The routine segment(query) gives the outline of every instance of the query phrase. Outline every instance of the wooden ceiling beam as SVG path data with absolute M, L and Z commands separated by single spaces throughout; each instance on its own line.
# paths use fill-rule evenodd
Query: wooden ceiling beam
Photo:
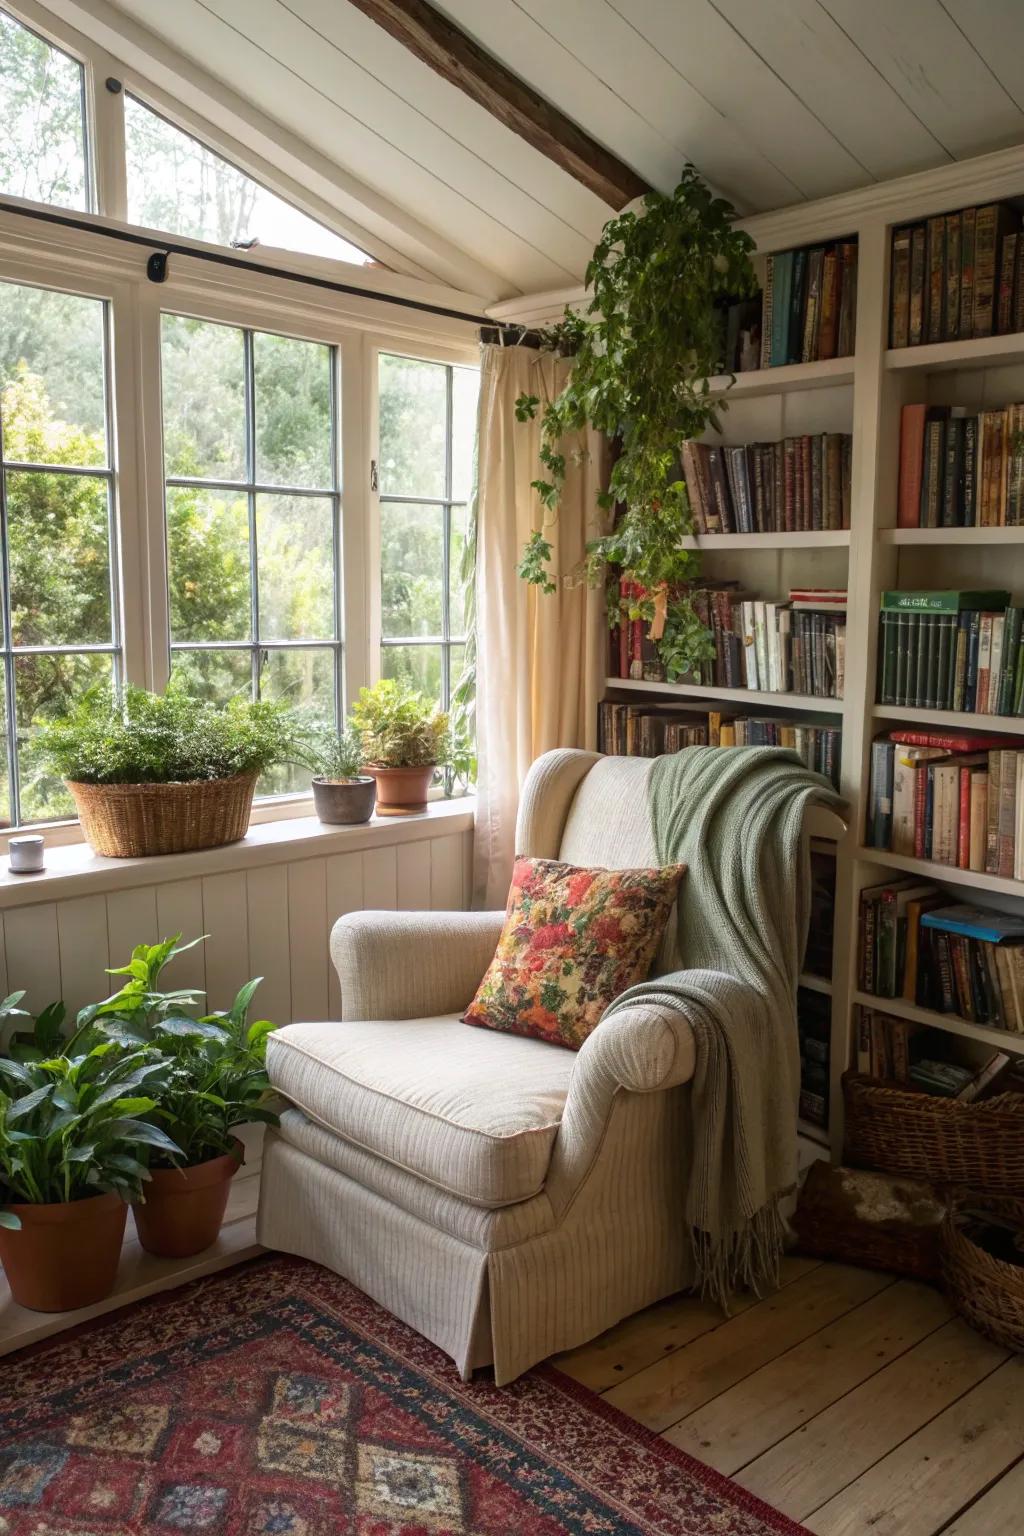
M 636 197 L 651 190 L 647 182 L 507 68 L 425 0 L 349 0 L 354 5 L 442 77 L 453 84 L 617 211 Z

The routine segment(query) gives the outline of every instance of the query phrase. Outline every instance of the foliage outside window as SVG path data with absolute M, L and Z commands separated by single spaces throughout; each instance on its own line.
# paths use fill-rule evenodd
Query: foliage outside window
M 240 695 L 313 708 L 334 720 L 340 717 L 342 678 L 340 520 L 334 349 L 322 344 L 175 315 L 162 317 L 162 357 L 171 676 L 201 698 L 221 703 Z M 265 776 L 263 793 L 307 787 L 308 773 L 284 767 Z
M 36 741 L 37 726 L 63 712 L 95 683 L 110 685 L 120 665 L 111 458 L 106 306 L 99 300 L 5 282 L 0 284 L 0 558 L 3 564 L 0 703 L 5 739 L 0 759 L 0 819 L 5 823 L 42 820 L 73 814 L 73 803 L 57 777 L 45 763 Z
M 125 135 L 129 222 L 217 244 L 249 247 L 258 244 L 365 265 L 373 258 L 278 197 L 198 141 L 129 95 L 125 100 Z
M 473 695 L 472 600 L 473 543 L 469 512 L 473 493 L 478 370 L 383 353 L 379 361 L 379 469 L 382 615 L 381 675 L 408 683 L 451 714 L 463 738 Z M 455 767 L 465 777 L 470 765 L 460 761 Z
M 83 210 L 90 206 L 84 106 L 84 70 L 79 63 L 9 16 L 0 11 L 0 159 L 0 192 L 35 201 Z

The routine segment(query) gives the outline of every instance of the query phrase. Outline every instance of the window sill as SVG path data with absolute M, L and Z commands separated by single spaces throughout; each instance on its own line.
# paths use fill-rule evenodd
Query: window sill
M 82 842 L 46 848 L 46 868 L 38 874 L 12 875 L 5 864 L 0 873 L 0 910 L 51 900 L 145 886 L 189 878 L 442 837 L 473 829 L 475 798 L 467 797 L 431 802 L 424 814 L 399 818 L 373 817 L 369 823 L 353 827 L 324 825 L 311 816 L 266 821 L 251 825 L 245 839 L 222 847 L 172 855 L 122 859 L 99 857 Z

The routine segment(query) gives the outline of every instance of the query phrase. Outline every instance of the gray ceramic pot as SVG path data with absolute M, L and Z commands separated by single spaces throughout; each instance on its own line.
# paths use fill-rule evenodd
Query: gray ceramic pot
M 334 781 L 314 777 L 312 784 L 316 814 L 322 823 L 335 824 L 358 824 L 367 822 L 373 814 L 376 794 L 376 786 L 373 777 L 361 777 L 355 779 Z

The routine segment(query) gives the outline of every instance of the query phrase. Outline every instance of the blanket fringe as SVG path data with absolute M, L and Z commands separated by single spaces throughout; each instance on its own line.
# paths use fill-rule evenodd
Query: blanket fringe
M 780 1265 L 786 1237 L 786 1227 L 781 1212 L 781 1194 L 755 1213 L 741 1230 L 716 1236 L 696 1228 L 691 1229 L 691 1239 L 701 1299 L 713 1299 L 728 1316 L 730 1296 L 739 1289 L 752 1290 L 758 1297 L 779 1287 Z

